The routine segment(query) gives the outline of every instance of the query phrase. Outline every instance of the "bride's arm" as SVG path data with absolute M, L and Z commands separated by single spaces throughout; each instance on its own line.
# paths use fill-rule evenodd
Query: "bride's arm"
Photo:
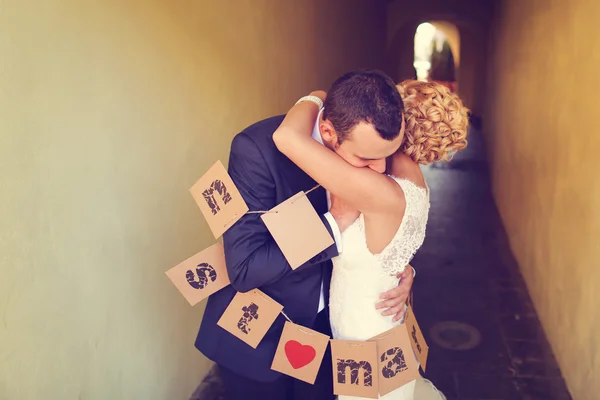
M 349 164 L 334 152 L 319 143 L 312 138 L 312 132 L 319 110 L 315 102 L 305 101 L 297 104 L 289 111 L 284 120 L 274 134 L 273 138 L 277 148 L 299 167 L 317 182 L 336 196 L 340 197 L 350 205 L 364 213 L 379 213 L 399 210 L 399 202 L 403 199 L 399 186 L 385 175 L 376 172 L 368 168 L 358 168 Z M 310 94 L 323 97 L 324 92 L 314 92 Z

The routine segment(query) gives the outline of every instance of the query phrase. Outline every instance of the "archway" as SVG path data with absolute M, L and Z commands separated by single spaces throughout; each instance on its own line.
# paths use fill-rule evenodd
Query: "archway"
M 457 91 L 473 115 L 481 116 L 486 82 L 485 76 L 486 48 L 492 8 L 490 2 L 480 2 L 473 0 L 462 0 L 458 2 L 445 2 L 430 0 L 409 4 L 405 1 L 391 0 L 388 7 L 388 27 L 386 61 L 385 69 L 392 78 L 398 82 L 406 79 L 416 79 L 416 73 L 414 65 L 414 37 L 418 26 L 424 22 L 435 23 L 436 28 L 444 32 L 453 55 L 455 63 L 455 77 L 459 84 Z
M 417 26 L 414 36 L 414 61 L 413 65 L 416 73 L 416 78 L 420 80 L 430 80 L 439 82 L 447 86 L 453 91 L 457 90 L 458 71 L 460 64 L 460 34 L 457 27 L 453 24 L 445 21 L 432 21 L 422 23 Z

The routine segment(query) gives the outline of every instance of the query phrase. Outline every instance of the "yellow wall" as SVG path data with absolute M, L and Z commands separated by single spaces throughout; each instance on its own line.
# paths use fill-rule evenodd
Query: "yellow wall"
M 598 109 L 599 103 L 595 89 L 600 86 L 600 43 L 598 39 L 598 17 L 600 13 L 600 3 L 593 0 L 533 0 L 527 1 L 512 0 L 504 2 L 496 18 L 493 45 L 490 52 L 489 99 L 484 120 L 492 163 L 493 183 L 496 200 L 511 242 L 543 325 L 574 399 L 591 400 L 598 398 L 600 390 L 600 203 Z
M 3 0 L 0 11 L 0 399 L 14 400 L 123 399 L 187 399 L 208 368 L 208 363 L 192 346 L 202 314 L 202 306 L 191 308 L 163 274 L 165 270 L 215 241 L 187 190 L 216 159 L 226 159 L 233 134 L 255 120 L 286 110 L 296 99 L 314 89 L 327 87 L 336 76 L 353 67 L 381 67 L 385 42 L 385 3 L 366 0 L 293 2 L 270 0 L 212 2 L 184 0 L 100 1 L 53 0 L 38 2 Z

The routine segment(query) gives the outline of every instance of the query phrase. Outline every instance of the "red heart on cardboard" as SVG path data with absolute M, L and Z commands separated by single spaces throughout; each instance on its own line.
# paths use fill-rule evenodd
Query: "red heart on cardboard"
M 316 350 L 312 346 L 308 345 L 304 345 L 294 340 L 289 340 L 285 345 L 285 353 L 287 358 L 291 365 L 294 369 L 298 369 L 307 365 L 315 359 L 316 355 Z

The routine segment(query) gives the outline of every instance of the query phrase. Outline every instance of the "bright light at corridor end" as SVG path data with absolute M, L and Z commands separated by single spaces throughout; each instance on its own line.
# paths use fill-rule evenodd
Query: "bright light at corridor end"
M 426 81 L 428 77 L 431 66 L 431 57 L 433 50 L 433 41 L 437 30 L 435 26 L 427 22 L 426 22 L 419 25 L 416 30 L 414 42 L 414 54 L 415 56 L 413 65 L 416 71 L 418 81 L 419 80 Z

